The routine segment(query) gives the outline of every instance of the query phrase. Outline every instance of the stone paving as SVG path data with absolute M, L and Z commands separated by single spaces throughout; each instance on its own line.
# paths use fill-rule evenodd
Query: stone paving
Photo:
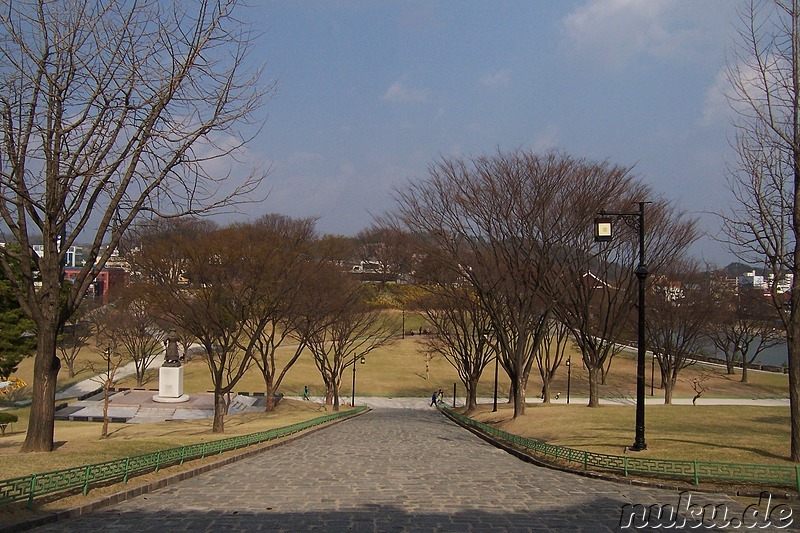
M 407 531 L 618 531 L 624 504 L 679 505 L 679 493 L 593 479 L 530 465 L 496 448 L 454 424 L 432 408 L 428 410 L 378 409 L 246 459 L 157 491 L 84 516 L 44 526 L 36 531 L 321 531 L 384 532 Z M 725 507 L 735 516 L 741 516 L 742 507 L 727 496 L 692 494 L 692 503 L 711 503 Z

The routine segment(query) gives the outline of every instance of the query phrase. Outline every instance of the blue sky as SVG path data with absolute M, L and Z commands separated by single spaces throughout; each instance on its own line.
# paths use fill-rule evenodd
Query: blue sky
M 354 234 L 370 224 L 372 216 L 393 208 L 391 189 L 427 175 L 427 165 L 440 156 L 467 156 L 517 148 L 537 150 L 560 149 L 576 156 L 635 166 L 635 172 L 661 193 L 701 219 L 704 229 L 714 232 L 715 218 L 703 213 L 722 210 L 729 202 L 725 179 L 726 165 L 732 164 L 730 112 L 723 96 L 723 70 L 734 40 L 737 0 L 589 0 L 459 1 L 261 0 L 254 7 L 262 31 L 253 58 L 265 63 L 265 80 L 277 82 L 277 90 L 265 108 L 265 125 L 248 149 L 249 156 L 272 166 L 267 201 L 246 208 L 252 217 L 272 211 L 298 217 L 317 216 L 320 232 Z M 718 244 L 707 240 L 695 249 L 695 256 L 723 265 L 732 260 Z

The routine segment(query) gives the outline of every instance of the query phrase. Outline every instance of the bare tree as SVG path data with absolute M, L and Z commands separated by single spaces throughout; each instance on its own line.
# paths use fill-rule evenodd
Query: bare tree
M 333 410 L 338 411 L 340 404 L 340 390 L 345 370 L 375 350 L 392 342 L 397 327 L 383 311 L 366 305 L 363 286 L 334 268 L 322 270 L 311 286 L 316 295 L 312 305 L 307 305 L 298 329 L 299 336 L 312 356 L 326 387 L 326 405 L 333 405 Z
M 550 403 L 551 399 L 551 383 L 555 376 L 558 369 L 563 361 L 567 346 L 572 337 L 570 330 L 565 324 L 556 320 L 551 320 L 545 332 L 545 336 L 536 355 L 536 361 L 540 376 L 543 382 L 542 397 L 544 403 Z
M 631 176 L 628 168 L 578 159 L 556 152 L 540 155 L 522 151 L 464 160 L 442 160 L 430 166 L 428 180 L 412 184 L 395 193 L 399 204 L 398 221 L 424 244 L 425 261 L 434 259 L 471 286 L 491 317 L 500 360 L 511 381 L 515 416 L 523 415 L 528 376 L 553 314 L 570 287 L 582 283 L 595 252 L 590 244 L 593 217 L 603 207 L 613 209 L 641 188 Z M 570 313 L 565 310 L 560 318 L 571 327 L 575 336 L 584 324 L 564 320 Z M 605 359 L 592 366 L 595 383 Z M 587 298 L 574 303 L 573 308 L 586 309 Z M 628 313 L 629 306 L 621 305 Z
M 426 350 L 426 369 L 429 354 L 440 354 L 456 371 L 466 390 L 466 407 L 468 412 L 477 408 L 477 387 L 483 371 L 496 354 L 489 339 L 493 333 L 490 318 L 471 288 L 444 283 L 438 285 L 430 285 L 426 287 L 428 294 L 417 300 L 415 304 L 431 326 L 433 334 L 425 338 L 422 342 Z
M 700 374 L 691 378 L 690 383 L 695 393 L 692 399 L 692 405 L 695 406 L 697 401 L 704 393 L 710 389 L 710 385 L 708 382 L 713 376 L 711 372 L 707 369 L 702 369 Z
M 748 379 L 747 369 L 764 351 L 784 343 L 785 337 L 783 329 L 778 328 L 780 321 L 775 309 L 761 290 L 740 288 L 736 298 L 723 303 L 721 310 L 712 314 L 712 322 L 709 326 L 708 337 L 717 349 L 725 355 L 727 374 L 734 374 L 735 363 L 739 362 L 742 368 L 741 382 L 746 383 Z M 730 307 L 725 308 L 726 302 Z
M 230 394 L 252 363 L 246 342 L 248 338 L 245 324 L 255 310 L 257 295 L 253 288 L 253 280 L 248 277 L 254 270 L 251 257 L 246 252 L 251 243 L 245 234 L 234 227 L 218 229 L 206 224 L 205 230 L 192 234 L 175 234 L 165 231 L 159 238 L 168 239 L 185 259 L 185 280 L 168 284 L 150 284 L 148 288 L 154 305 L 161 306 L 162 315 L 192 334 L 205 351 L 205 360 L 209 368 L 214 394 L 214 412 L 213 433 L 224 433 L 224 417 L 227 413 Z
M 631 206 L 645 197 L 654 199 L 647 207 L 645 242 L 647 252 L 647 265 L 653 280 L 666 263 L 681 254 L 697 237 L 696 223 L 668 204 L 655 198 L 651 190 L 633 178 L 623 168 L 588 171 L 581 176 L 573 193 L 576 202 L 571 212 L 576 226 L 585 230 L 567 234 L 560 259 L 559 294 L 555 311 L 560 320 L 569 327 L 582 356 L 589 377 L 589 407 L 599 406 L 599 385 L 604 382 L 614 356 L 619 352 L 621 343 L 631 329 L 638 292 L 638 280 L 634 270 L 638 262 L 638 229 L 620 221 L 616 223 L 615 238 L 611 243 L 596 245 L 591 230 L 592 220 L 605 204 L 605 209 L 615 212 L 632 212 Z
M 113 336 L 104 336 L 103 339 L 105 346 L 101 352 L 102 356 L 102 364 L 88 362 L 87 366 L 94 375 L 91 379 L 102 387 L 103 391 L 103 423 L 101 433 L 101 438 L 107 438 L 108 434 L 110 394 L 111 389 L 116 382 L 119 369 L 126 364 L 128 360 L 126 356 L 118 352 L 115 348 L 115 340 Z
M 93 0 L 2 0 L 0 6 L 0 204 L 4 241 L 20 243 L 20 252 L 0 247 L 0 266 L 6 272 L 26 314 L 36 322 L 38 345 L 34 367 L 33 400 L 23 452 L 52 451 L 55 389 L 60 362 L 56 355 L 56 338 L 119 243 L 121 236 L 137 217 L 196 213 L 233 204 L 255 191 L 264 174 L 255 171 L 239 181 L 207 170 L 206 162 L 235 153 L 256 131 L 249 124 L 268 91 L 259 84 L 260 70 L 251 69 L 247 58 L 254 36 L 249 26 L 238 17 L 238 1 L 179 0 L 175 2 L 97 2 Z M 78 240 L 89 243 L 84 266 L 63 295 L 65 254 Z M 34 251 L 33 242 L 41 237 L 43 253 Z
M 216 227 L 213 222 L 195 217 L 182 217 L 150 220 L 135 224 L 125 235 L 119 246 L 122 254 L 130 266 L 133 281 L 146 282 L 156 284 L 177 284 L 186 283 L 187 259 L 182 248 L 174 245 L 173 240 L 191 240 L 194 235 L 212 231 Z
M 382 288 L 389 279 L 393 281 L 410 272 L 412 261 L 411 237 L 398 228 L 376 224 L 358 233 L 355 238 L 357 245 L 357 251 L 361 260 L 375 264 L 381 277 L 380 282 Z
M 695 264 L 681 260 L 655 278 L 651 286 L 648 314 L 646 336 L 648 347 L 652 350 L 660 368 L 665 404 L 671 404 L 673 393 L 680 371 L 696 363 L 695 356 L 701 352 L 705 333 L 716 302 L 711 298 L 708 283 L 703 283 Z
M 87 313 L 94 311 L 94 307 L 89 305 L 90 302 L 84 301 L 77 311 L 65 323 L 61 332 L 57 338 L 57 347 L 62 359 L 67 365 L 68 373 L 70 378 L 74 377 L 76 372 L 76 360 L 82 349 L 88 345 L 88 341 L 92 335 L 92 329 L 90 321 L 86 319 Z
M 246 233 L 249 243 L 248 254 L 250 271 L 246 273 L 250 289 L 254 292 L 254 307 L 244 325 L 246 334 L 243 347 L 252 359 L 264 379 L 266 395 L 266 411 L 272 411 L 275 406 L 274 397 L 288 371 L 295 363 L 305 347 L 306 339 L 297 333 L 303 314 L 299 308 L 305 305 L 315 307 L 317 299 L 324 296 L 318 293 L 312 293 L 317 273 L 321 266 L 320 258 L 312 255 L 312 249 L 316 240 L 314 219 L 297 219 L 273 214 L 262 217 L 253 224 L 238 228 Z M 298 340 L 289 359 L 281 366 L 276 365 L 276 352 L 288 340 Z
M 112 309 L 104 317 L 105 321 L 104 330 L 116 340 L 116 350 L 126 356 L 127 360 L 133 363 L 137 388 L 145 383 L 146 374 L 156 357 L 164 351 L 164 342 L 166 338 L 166 332 L 159 327 L 150 308 L 144 298 L 129 297 L 133 293 L 128 289 L 128 297 L 124 296 L 117 301 Z
M 730 102 L 738 117 L 736 124 L 736 146 L 738 162 L 732 169 L 729 182 L 734 199 L 731 211 L 722 214 L 724 236 L 731 248 L 745 263 L 766 265 L 771 274 L 773 303 L 779 311 L 788 344 L 791 424 L 790 456 L 792 461 L 800 461 L 800 248 L 797 243 L 800 232 L 800 11 L 800 0 L 751 0 L 740 13 L 737 47 L 728 66 L 728 78 L 732 87 Z M 791 274 L 791 288 L 785 301 L 776 286 Z

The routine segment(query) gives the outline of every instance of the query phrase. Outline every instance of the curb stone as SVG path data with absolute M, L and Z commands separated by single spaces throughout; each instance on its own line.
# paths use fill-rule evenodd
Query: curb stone
M 720 488 L 682 485 L 665 482 L 654 481 L 638 478 L 626 478 L 598 472 L 579 470 L 541 460 L 532 455 L 505 442 L 494 438 L 476 428 L 462 424 L 454 417 L 450 416 L 447 412 L 440 409 L 441 414 L 449 420 L 477 436 L 488 443 L 526 462 L 550 469 L 582 476 L 588 478 L 614 482 L 619 484 L 677 491 L 685 491 L 689 490 L 700 493 L 721 494 Z M 800 501 L 800 494 L 770 492 L 773 498 L 790 501 Z M 752 492 L 745 490 L 736 490 L 733 494 L 739 497 L 758 498 L 763 491 Z M 726 496 L 732 496 L 728 492 Z
M 118 492 L 104 496 L 83 504 L 5 525 L 0 525 L 0 533 L 12 533 L 18 531 L 24 531 L 70 518 L 81 516 L 99 509 L 125 501 L 196 476 L 201 474 L 256 455 L 270 449 L 284 445 L 311 434 L 352 419 L 358 416 L 368 413 L 371 409 L 367 409 L 358 413 L 318 426 L 311 428 L 296 434 L 287 436 L 276 442 L 267 442 L 250 449 L 242 449 L 241 453 L 228 456 L 216 461 L 202 465 L 158 479 L 127 488 Z

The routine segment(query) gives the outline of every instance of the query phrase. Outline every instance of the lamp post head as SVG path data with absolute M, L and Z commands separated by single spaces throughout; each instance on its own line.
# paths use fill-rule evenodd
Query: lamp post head
M 599 216 L 594 219 L 594 227 L 595 231 L 594 236 L 595 242 L 608 242 L 612 240 L 613 236 L 613 219 L 601 212 Z

